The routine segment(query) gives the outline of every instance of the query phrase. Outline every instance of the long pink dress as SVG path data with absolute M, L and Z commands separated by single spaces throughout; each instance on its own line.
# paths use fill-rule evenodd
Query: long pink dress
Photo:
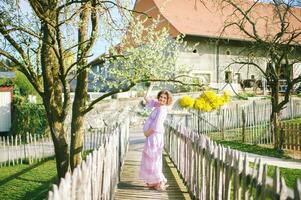
M 166 118 L 167 114 L 167 106 L 159 106 L 159 102 L 155 100 L 151 100 L 146 106 L 150 108 L 154 108 L 148 119 L 146 121 L 144 125 L 143 130 L 144 132 L 150 128 L 154 128 L 154 133 L 145 139 L 144 148 L 143 150 L 140 168 L 139 177 L 145 181 L 145 183 L 152 184 L 163 182 L 166 182 L 166 179 L 162 172 L 162 155 L 164 144 L 163 136 L 164 132 L 164 127 L 163 123 Z

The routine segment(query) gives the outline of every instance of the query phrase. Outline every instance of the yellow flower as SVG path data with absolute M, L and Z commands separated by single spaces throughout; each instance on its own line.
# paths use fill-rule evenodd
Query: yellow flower
M 229 92 L 224 92 L 223 96 L 224 102 L 229 102 L 230 101 L 230 97 L 228 93 Z
M 209 104 L 205 104 L 204 109 L 203 107 L 203 111 L 208 112 L 212 111 L 213 109 L 213 107 Z
M 205 106 L 206 103 L 204 99 L 200 98 L 202 99 L 199 98 L 195 100 L 194 108 L 198 110 L 203 110 Z
M 204 91 L 202 95 L 201 95 L 196 99 L 194 99 L 188 96 L 184 96 L 180 99 L 179 104 L 183 107 L 187 107 L 192 108 L 205 112 L 209 112 L 219 108 L 225 104 L 226 102 L 230 101 L 230 97 L 228 93 L 226 91 L 222 96 L 218 96 L 214 91 L 206 90 L 208 91 Z
M 223 106 L 225 102 L 224 103 L 224 98 L 220 97 L 219 97 L 216 102 L 216 105 L 217 103 L 218 107 Z
M 189 96 L 184 96 L 180 99 L 179 103 L 181 107 L 188 108 L 192 108 L 194 104 L 195 100 Z

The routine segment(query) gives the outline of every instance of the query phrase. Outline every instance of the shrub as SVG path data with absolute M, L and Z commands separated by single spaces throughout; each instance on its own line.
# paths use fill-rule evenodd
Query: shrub
M 209 112 L 217 109 L 224 105 L 226 102 L 230 101 L 230 97 L 228 93 L 224 92 L 225 93 L 221 96 L 218 96 L 215 92 L 208 90 L 206 91 L 205 91 L 196 99 L 195 100 L 188 96 L 184 96 L 180 99 L 179 103 L 181 107 L 188 108 L 192 108 L 205 112 Z
M 195 102 L 195 100 L 189 96 L 184 96 L 180 99 L 179 103 L 181 107 L 188 108 L 192 108 Z
M 238 99 L 243 100 L 248 100 L 248 97 L 252 97 L 256 96 L 255 93 L 251 93 L 243 92 L 241 93 L 239 93 L 237 97 Z
M 24 96 L 33 95 L 37 95 L 37 93 L 32 85 L 28 80 L 25 75 L 18 71 L 16 71 L 16 76 L 13 82 L 14 82 L 15 86 L 19 89 L 20 95 Z
M 27 132 L 37 134 L 44 134 L 46 129 L 47 125 L 46 113 L 43 105 L 39 104 L 30 103 L 26 101 L 24 97 L 17 95 L 15 95 L 13 101 L 13 107 L 12 124 L 12 128 L 11 133 L 14 135 L 19 134 L 23 135 L 27 133 Z
M 0 86 L 12 86 L 13 84 L 12 80 L 7 78 L 0 78 Z

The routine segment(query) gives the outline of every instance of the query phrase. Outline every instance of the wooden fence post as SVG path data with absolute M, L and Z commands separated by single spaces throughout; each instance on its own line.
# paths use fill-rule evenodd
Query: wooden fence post
M 197 131 L 199 135 L 200 133 L 200 112 L 198 109 L 197 116 Z
M 224 131 L 225 125 L 224 120 L 225 122 L 225 111 L 223 108 L 222 113 L 222 117 L 221 130 L 222 140 L 225 140 L 225 136 Z
M 240 124 L 240 119 L 239 106 L 240 105 L 236 104 L 236 113 L 237 119 L 237 123 L 238 127 L 237 125 L 238 128 Z
M 244 109 L 242 109 L 242 142 L 245 143 L 245 136 L 246 122 L 246 117 Z
M 279 141 L 278 150 L 281 151 L 283 150 L 284 140 L 284 128 L 282 127 L 280 127 L 280 136 Z
M 290 98 L 289 102 L 290 106 L 290 119 L 293 119 L 294 117 L 293 106 L 293 102 L 291 98 Z
M 255 125 L 256 123 L 256 103 L 257 102 L 253 101 L 253 124 L 251 125 Z
M 301 200 L 301 183 L 300 179 L 297 179 L 295 184 L 294 193 L 294 198 L 297 200 Z
M 185 116 L 185 126 L 186 128 L 190 127 L 190 122 L 189 124 L 190 120 L 190 116 L 191 115 L 187 114 Z

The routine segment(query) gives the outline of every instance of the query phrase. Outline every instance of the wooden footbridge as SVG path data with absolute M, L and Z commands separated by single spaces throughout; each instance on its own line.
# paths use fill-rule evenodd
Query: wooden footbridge
M 140 129 L 130 129 L 130 143 L 129 150 L 125 158 L 124 164 L 122 168 L 121 178 L 116 190 L 115 195 L 115 200 L 124 200 L 147 199 L 173 199 L 178 200 L 187 199 L 191 199 L 187 189 L 184 184 L 178 173 L 176 167 L 172 163 L 167 154 L 164 154 L 163 159 L 163 172 L 168 181 L 169 186 L 165 191 L 159 192 L 153 189 L 149 189 L 144 187 L 143 181 L 139 180 L 138 176 L 140 164 L 141 154 L 143 149 L 144 137 L 140 127 Z
M 163 171 L 168 181 L 169 186 L 166 191 L 159 192 L 153 189 L 144 188 L 144 184 L 138 177 L 141 155 L 143 147 L 144 139 L 141 129 L 129 129 L 129 122 L 126 121 L 101 134 L 102 138 L 94 137 L 102 144 L 81 163 L 72 174 L 67 172 L 66 178 L 62 179 L 59 186 L 54 185 L 53 190 L 49 192 L 48 200 L 70 200 L 77 199 L 96 200 L 153 199 L 195 199 L 208 200 L 223 199 L 228 200 L 232 199 L 236 200 L 243 199 L 294 199 L 301 200 L 301 181 L 297 180 L 293 189 L 286 186 L 285 179 L 281 177 L 279 168 L 277 167 L 273 176 L 267 176 L 267 166 L 259 158 L 252 162 L 245 153 L 220 146 L 206 136 L 188 130 L 172 123 L 166 124 L 166 130 L 164 136 L 166 154 L 163 157 Z

